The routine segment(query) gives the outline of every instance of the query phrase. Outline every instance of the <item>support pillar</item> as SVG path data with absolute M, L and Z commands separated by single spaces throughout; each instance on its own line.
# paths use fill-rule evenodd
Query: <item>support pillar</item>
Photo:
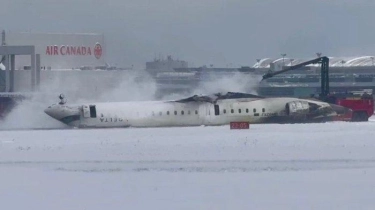
M 36 90 L 39 91 L 40 89 L 40 81 L 41 67 L 40 58 L 40 54 L 36 54 Z
M 36 85 L 36 67 L 35 56 L 35 52 L 31 53 L 31 91 L 35 91 L 36 87 L 35 89 Z
M 15 55 L 10 55 L 10 87 L 9 91 L 12 92 L 14 92 L 14 88 L 15 76 L 14 77 L 15 73 Z
M 9 92 L 10 88 L 10 70 L 9 59 L 9 55 L 4 55 L 5 57 L 5 59 L 3 63 L 6 69 L 5 72 L 5 92 Z
M 5 59 L 3 63 L 6 68 L 5 73 L 5 91 L 7 92 L 14 91 L 15 89 L 15 56 L 20 55 L 27 55 L 31 57 L 31 70 L 30 74 L 31 78 L 31 88 L 33 92 L 36 88 L 36 59 L 35 46 L 30 45 L 20 46 L 13 46 L 4 45 L 0 46 L 0 56 L 2 56 L 3 55 Z M 39 61 L 39 65 L 40 67 L 40 63 Z

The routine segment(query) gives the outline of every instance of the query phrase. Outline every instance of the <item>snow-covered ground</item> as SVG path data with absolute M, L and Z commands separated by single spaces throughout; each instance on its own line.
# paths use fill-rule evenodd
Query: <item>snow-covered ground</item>
M 375 209 L 375 121 L 373 120 L 365 123 L 349 123 L 341 122 L 317 124 L 271 125 L 251 125 L 250 130 L 230 130 L 229 126 L 207 127 L 124 129 L 87 129 L 0 131 L 0 201 L 1 209 L 66 209 L 70 210 L 123 209 L 362 209 Z

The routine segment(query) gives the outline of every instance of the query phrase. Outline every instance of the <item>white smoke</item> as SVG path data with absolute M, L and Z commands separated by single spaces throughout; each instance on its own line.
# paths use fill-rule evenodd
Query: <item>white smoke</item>
M 68 104 L 80 104 L 100 102 L 133 101 L 155 100 L 155 94 L 157 90 L 157 85 L 154 79 L 149 76 L 145 73 L 140 71 L 128 72 L 111 72 L 105 71 L 92 74 L 72 71 L 68 73 L 60 72 L 62 73 L 41 72 L 50 75 L 45 77 L 41 82 L 40 91 L 34 93 L 32 98 L 21 102 L 11 111 L 3 121 L 0 121 L 0 129 L 24 129 L 47 128 L 65 128 L 66 125 L 50 117 L 44 113 L 44 109 L 50 105 L 59 102 L 58 96 L 62 93 L 65 95 Z M 201 95 L 205 95 L 220 92 L 243 92 L 256 94 L 256 88 L 259 82 L 260 78 L 240 73 L 237 73 L 231 76 L 216 78 L 214 74 L 209 77 L 210 81 L 204 82 L 189 93 L 173 93 L 164 95 L 163 100 L 179 99 L 190 96 L 194 94 Z M 65 76 L 70 74 L 72 76 Z
M 0 121 L 0 129 L 39 129 L 66 128 L 67 126 L 60 122 L 50 117 L 44 113 L 44 109 L 48 107 L 53 102 L 46 98 L 36 94 L 33 98 L 24 100 L 19 102 L 5 118 L 3 121 Z
M 19 102 L 16 106 L 0 123 L 0 129 L 16 129 L 65 128 L 67 126 L 44 113 L 44 109 L 51 105 L 59 102 L 58 97 L 62 92 L 65 96 L 68 104 L 81 104 L 98 102 L 132 101 L 149 100 L 153 100 L 156 89 L 156 85 L 153 79 L 145 74 L 138 72 L 111 72 L 105 71 L 92 73 L 88 72 L 42 72 L 42 74 L 46 74 L 41 81 L 40 90 L 32 94 L 31 98 Z M 108 77 L 97 77 L 103 75 Z
M 0 129 L 43 129 L 62 128 L 66 128 L 67 126 L 44 113 L 44 109 L 51 105 L 59 102 L 58 96 L 62 93 L 69 96 L 69 100 L 75 101 L 81 98 L 86 99 L 80 90 L 85 85 L 75 77 L 70 77 L 68 81 L 60 75 L 63 72 L 54 72 L 55 76 L 50 76 L 51 72 L 45 71 L 41 74 L 45 74 L 38 91 L 31 93 L 25 93 L 31 96 L 21 101 L 17 101 L 15 106 L 0 123 Z M 25 74 L 29 72 L 21 72 Z
M 253 94 L 257 94 L 256 89 L 260 81 L 260 77 L 248 74 L 244 74 L 239 72 L 237 72 L 232 75 L 227 76 L 223 76 L 219 78 L 214 78 L 217 77 L 213 73 L 208 77 L 208 81 L 203 83 L 197 88 L 193 92 L 193 94 L 211 94 L 221 92 L 223 93 L 228 92 L 240 92 Z
M 178 93 L 167 94 L 162 97 L 163 100 L 174 100 L 195 95 L 208 95 L 216 93 L 237 92 L 248 93 L 257 95 L 257 88 L 261 80 L 261 76 L 257 76 L 252 74 L 247 74 L 236 72 L 236 73 L 229 75 L 217 77 L 218 74 L 211 73 L 207 75 L 205 80 L 201 81 L 197 87 L 193 88 L 190 92 Z
M 117 82 L 113 88 L 102 91 L 94 100 L 101 102 L 109 102 L 132 101 L 146 101 L 155 99 L 155 95 L 157 88 L 155 80 L 145 72 L 131 72 L 128 74 L 124 74 L 118 79 L 122 82 Z

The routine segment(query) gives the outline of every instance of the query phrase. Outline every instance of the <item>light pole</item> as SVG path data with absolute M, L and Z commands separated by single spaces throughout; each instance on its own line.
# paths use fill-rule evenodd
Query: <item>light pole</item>
M 283 66 L 285 66 L 284 58 L 285 58 L 287 54 L 285 53 L 281 54 L 281 55 L 283 58 Z
M 372 62 L 372 66 L 374 66 L 374 57 L 371 57 Z
M 318 58 L 320 58 L 322 54 L 321 52 L 317 52 L 316 54 Z

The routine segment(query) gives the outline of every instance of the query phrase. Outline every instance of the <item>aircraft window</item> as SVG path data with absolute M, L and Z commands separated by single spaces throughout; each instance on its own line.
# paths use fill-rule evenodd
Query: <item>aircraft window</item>
M 225 110 L 224 108 L 223 113 L 226 114 L 226 109 Z
M 188 115 L 192 114 L 191 113 L 190 109 L 189 111 L 188 109 Z
M 239 109 L 238 112 L 241 113 L 241 109 Z
M 162 116 L 162 112 L 159 112 L 159 115 Z
M 247 107 L 246 109 L 246 113 L 249 113 L 249 109 Z
M 177 111 L 174 111 L 174 114 L 177 115 Z
M 253 110 L 254 114 L 256 111 L 255 107 Z
M 262 112 L 265 112 L 265 108 L 262 108 Z
M 181 111 L 181 115 L 184 115 L 184 111 Z
M 234 109 L 231 109 L 231 113 L 234 113 Z
M 167 111 L 167 115 L 171 114 L 169 113 L 171 112 Z
M 196 109 L 195 112 L 196 116 L 198 113 L 198 111 Z

